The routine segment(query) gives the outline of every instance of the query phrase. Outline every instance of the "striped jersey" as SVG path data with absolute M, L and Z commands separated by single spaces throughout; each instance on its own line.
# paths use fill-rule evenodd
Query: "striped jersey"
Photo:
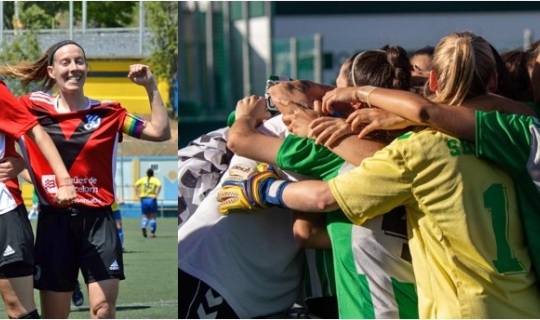
M 486 112 L 476 111 L 476 151 L 478 156 L 491 160 L 508 171 L 515 182 L 516 194 L 519 204 L 530 253 L 533 260 L 538 278 L 540 273 L 540 216 L 539 212 L 540 204 L 540 121 L 535 117 L 495 112 Z
M 74 112 L 58 113 L 58 97 L 42 92 L 34 92 L 19 98 L 22 105 L 29 109 L 50 136 L 58 150 L 74 184 L 77 194 L 74 204 L 92 207 L 102 207 L 111 205 L 115 201 L 114 190 L 114 178 L 116 170 L 116 157 L 118 143 L 122 141 L 122 132 L 138 138 L 142 131 L 144 121 L 131 115 L 116 102 L 109 102 L 87 99 L 88 103 L 85 109 Z M 35 143 L 23 136 L 20 143 L 22 151 L 25 156 L 32 180 L 40 199 L 41 204 L 56 205 L 54 198 L 58 188 L 54 173 Z
M 355 225 L 340 211 L 327 213 L 327 229 L 331 240 L 336 291 L 337 295 L 339 318 L 395 318 L 418 318 L 417 297 L 415 287 L 415 280 L 409 252 L 404 207 L 398 207 L 383 216 L 374 219 L 362 225 Z M 276 161 L 280 168 L 294 171 L 320 179 L 327 180 L 352 169 L 354 167 L 323 146 L 315 145 L 314 140 L 288 135 L 281 146 Z

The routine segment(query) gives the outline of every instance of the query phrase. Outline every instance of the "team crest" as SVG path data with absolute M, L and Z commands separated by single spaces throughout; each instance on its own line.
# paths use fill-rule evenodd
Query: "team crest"
M 89 131 L 97 129 L 99 127 L 101 122 L 101 118 L 97 115 L 93 114 L 87 114 L 85 117 L 85 123 L 84 128 Z

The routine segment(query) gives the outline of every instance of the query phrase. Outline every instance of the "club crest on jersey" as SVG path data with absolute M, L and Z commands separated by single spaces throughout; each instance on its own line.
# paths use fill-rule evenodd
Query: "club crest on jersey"
M 55 175 L 43 175 L 41 180 L 43 188 L 44 188 L 47 193 L 52 194 L 56 194 L 57 192 L 57 188 Z
M 84 128 L 89 131 L 97 129 L 100 125 L 101 121 L 101 118 L 97 115 L 93 114 L 89 114 L 85 116 L 85 123 Z

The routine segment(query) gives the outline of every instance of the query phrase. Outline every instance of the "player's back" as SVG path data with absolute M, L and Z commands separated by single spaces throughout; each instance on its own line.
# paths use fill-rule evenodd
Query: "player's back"
M 304 258 L 301 249 L 293 237 L 292 228 L 293 219 L 292 211 L 278 208 L 269 208 L 256 212 L 237 212 L 224 216 L 219 213 L 217 198 L 217 194 L 223 181 L 229 175 L 227 171 L 218 185 L 203 201 L 192 216 L 178 229 L 178 266 L 185 272 L 203 281 L 221 294 L 240 318 L 253 318 L 281 312 L 293 306 L 300 293 Z M 231 161 L 230 167 L 238 163 L 254 167 L 255 161 L 236 156 Z
M 513 183 L 509 175 L 491 163 L 477 158 L 474 153 L 474 146 L 469 143 L 432 130 L 425 130 L 395 143 L 398 149 L 402 147 L 407 169 L 414 173 L 413 184 L 413 199 L 407 203 L 410 245 L 419 292 L 420 317 L 441 318 L 536 318 L 540 316 L 539 296 L 536 285 L 537 281 L 531 270 L 532 266 L 524 236 Z

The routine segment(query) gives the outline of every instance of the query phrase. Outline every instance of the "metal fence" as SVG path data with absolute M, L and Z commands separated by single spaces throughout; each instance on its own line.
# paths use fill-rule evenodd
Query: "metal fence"
M 152 49 L 148 41 L 152 36 L 147 28 L 100 28 L 96 29 L 77 30 L 70 34 L 69 30 L 57 29 L 45 29 L 39 31 L 37 39 L 42 50 L 44 50 L 53 44 L 59 41 L 69 39 L 77 42 L 84 47 L 87 57 L 92 58 L 142 58 L 147 56 L 151 53 Z M 3 30 L 0 34 L 0 43 L 10 43 L 15 35 L 13 30 Z

